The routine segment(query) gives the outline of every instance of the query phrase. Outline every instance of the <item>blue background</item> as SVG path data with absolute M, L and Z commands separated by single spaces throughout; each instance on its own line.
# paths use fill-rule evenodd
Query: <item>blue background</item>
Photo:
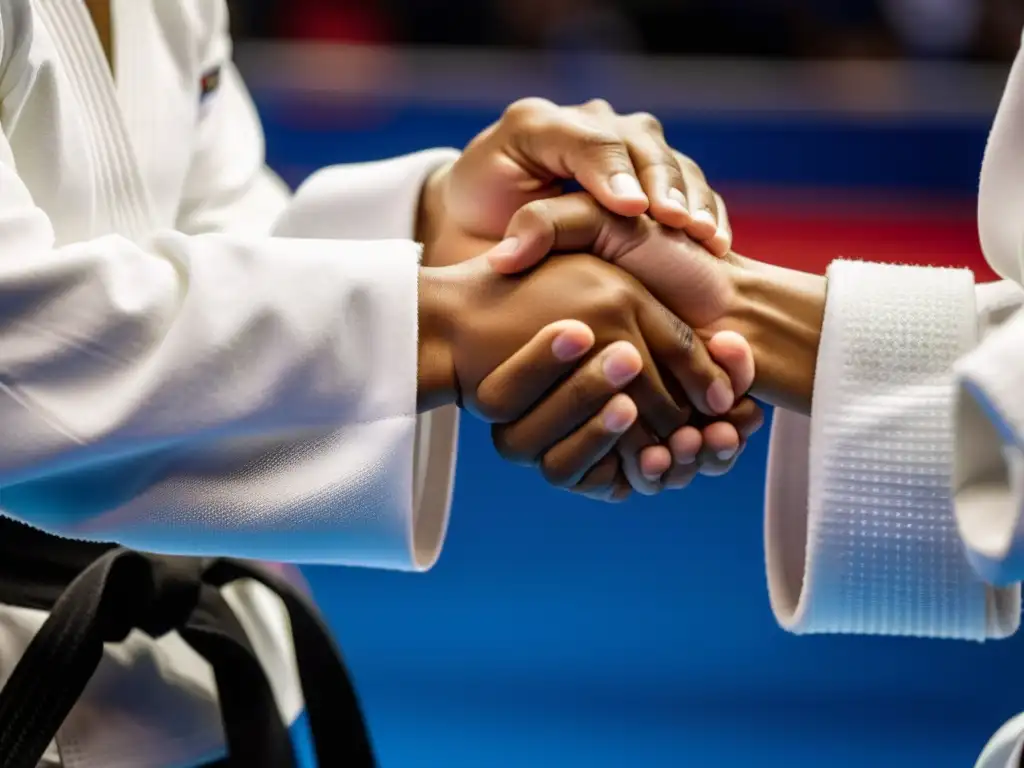
M 685 493 L 603 507 L 545 487 L 530 471 L 505 465 L 493 454 L 485 427 L 467 417 L 464 424 L 450 537 L 438 567 L 424 575 L 318 568 L 306 571 L 354 669 L 385 768 L 453 768 L 730 766 L 970 766 L 992 731 L 1024 706 L 1024 658 L 1019 640 L 981 644 L 884 638 L 789 636 L 776 627 L 769 609 L 763 571 L 761 514 L 767 427 L 752 442 L 737 469 L 725 478 L 699 481 Z M 698 157 L 715 182 L 879 188 L 968 196 L 974 193 L 987 125 L 970 121 L 928 122 L 823 118 L 662 116 L 672 143 Z M 497 115 L 483 110 L 376 105 L 374 110 L 309 108 L 278 96 L 256 94 L 264 116 L 271 162 L 295 183 L 309 170 L 331 162 L 372 159 L 435 145 L 461 145 Z

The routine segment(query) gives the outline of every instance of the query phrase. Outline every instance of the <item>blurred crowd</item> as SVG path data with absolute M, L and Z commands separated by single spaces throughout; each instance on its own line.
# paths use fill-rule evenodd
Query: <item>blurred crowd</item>
M 299 39 L 356 43 L 512 47 L 758 57 L 895 57 L 1006 60 L 1018 49 L 1024 18 L 1024 0 L 230 0 L 237 37 Z

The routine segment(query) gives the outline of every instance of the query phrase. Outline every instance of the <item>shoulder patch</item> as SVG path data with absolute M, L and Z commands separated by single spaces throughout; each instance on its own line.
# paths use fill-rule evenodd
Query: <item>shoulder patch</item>
M 210 96 L 219 88 L 221 79 L 221 67 L 217 66 L 209 70 L 202 75 L 200 82 L 200 101 L 204 101 Z

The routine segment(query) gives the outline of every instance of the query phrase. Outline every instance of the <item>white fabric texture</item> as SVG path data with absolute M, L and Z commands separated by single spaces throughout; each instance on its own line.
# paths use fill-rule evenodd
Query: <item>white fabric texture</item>
M 416 416 L 417 278 L 420 249 L 411 240 L 421 182 L 453 153 L 421 153 L 377 166 L 336 169 L 300 191 L 295 200 L 263 163 L 263 136 L 251 102 L 232 65 L 222 0 L 112 0 L 118 80 L 114 83 L 86 9 L 79 0 L 3 0 L 0 4 L 0 348 L 0 510 L 57 534 L 113 541 L 153 551 L 424 569 L 436 560 L 446 528 L 457 435 L 456 409 Z M 173 634 L 156 641 L 137 633 L 107 650 L 96 676 L 62 728 L 47 758 L 71 768 L 186 767 L 222 755 L 223 741 L 210 668 Z M 286 619 L 279 601 L 258 584 L 242 583 L 225 590 L 267 670 L 284 715 L 291 720 L 301 709 Z M 40 612 L 0 606 L 0 680 L 5 679 L 45 615 Z M 221 87 L 201 99 L 201 76 L 218 66 Z
M 1019 599 L 997 594 L 968 565 L 957 530 L 950 491 L 954 449 L 951 407 L 955 391 L 953 363 L 978 342 L 974 284 L 970 272 L 836 261 L 829 270 L 829 291 L 816 375 L 811 419 L 779 411 L 772 439 L 766 513 L 767 558 L 772 606 L 781 624 L 796 633 L 849 632 L 983 640 L 1013 632 L 1019 619 Z M 801 538 L 794 535 L 793 523 L 807 526 Z M 795 485 L 794 475 L 803 475 L 803 489 Z
M 25 34 L 4 71 L 3 135 L 0 139 L 0 236 L 5 246 L 0 271 L 0 358 L 4 367 L 0 413 L 7 438 L 0 447 L 0 501 L 6 513 L 59 534 L 121 543 L 150 551 L 421 568 L 433 561 L 439 541 L 417 551 L 411 532 L 416 408 L 418 247 L 409 240 L 350 240 L 265 237 L 273 222 L 260 218 L 217 232 L 187 236 L 169 227 L 168 217 L 181 218 L 194 230 L 215 219 L 216 199 L 226 203 L 220 219 L 246 212 L 246 193 L 255 189 L 263 214 L 272 208 L 259 148 L 243 142 L 259 134 L 238 78 L 227 77 L 209 102 L 195 106 L 201 137 L 219 145 L 202 149 L 221 161 L 201 163 L 207 202 L 183 217 L 157 193 L 170 181 L 151 177 L 119 106 L 82 4 L 69 0 L 24 5 L 20 0 L 13 7 L 36 12 L 28 19 L 4 12 L 5 31 L 15 20 Z M 353 192 L 303 195 L 309 206 L 325 197 L 339 202 L 329 218 L 343 222 L 345 200 L 360 200 L 368 175 L 357 170 Z M 399 236 L 410 236 L 416 192 L 392 192 L 392 225 L 405 221 Z M 122 67 L 160 56 L 156 45 L 126 33 Z M 199 67 L 192 78 L 169 78 L 167 98 L 193 103 Z M 440 158 L 405 160 L 405 180 L 415 187 Z M 164 145 L 189 144 L 188 123 L 164 126 Z M 148 98 L 149 90 L 122 96 L 130 104 Z M 62 162 L 69 151 L 84 157 L 81 163 Z M 199 185 L 182 176 L 179 191 Z M 341 171 L 330 176 L 336 184 L 349 178 Z M 123 3 L 138 16 L 142 4 Z M 224 189 L 209 175 L 220 172 Z
M 858 632 L 972 639 L 1004 638 L 1020 627 L 1020 582 L 1024 577 L 1024 455 L 1024 406 L 1019 394 L 1024 383 L 1024 266 L 1024 50 L 1016 58 L 986 149 L 979 196 L 979 230 L 986 259 L 1005 281 L 973 288 L 967 272 L 841 263 L 831 266 L 811 418 L 779 410 L 773 425 L 766 496 L 766 555 L 771 606 L 781 625 L 794 632 Z M 1024 745 L 1024 716 L 1004 724 L 981 754 L 976 768 L 1017 768 Z
M 975 288 L 969 272 L 838 262 L 831 267 L 810 419 L 778 411 L 773 428 L 766 495 L 766 553 L 770 598 L 779 624 L 795 632 L 857 632 L 980 639 L 1004 637 L 1019 627 L 1022 536 L 1018 533 L 1024 478 L 1024 460 L 1020 455 L 1024 409 L 1013 395 L 1024 379 L 1024 320 L 1020 317 L 1024 213 L 1024 52 L 1014 64 L 986 151 L 979 204 L 979 224 L 986 257 L 1006 281 Z

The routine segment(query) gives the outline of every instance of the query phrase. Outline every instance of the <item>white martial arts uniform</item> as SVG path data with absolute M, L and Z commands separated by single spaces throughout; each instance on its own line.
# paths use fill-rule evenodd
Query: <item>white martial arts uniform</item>
M 830 267 L 826 307 L 810 418 L 778 410 L 772 431 L 766 504 L 766 540 L 769 587 L 773 609 L 781 624 L 792 631 L 896 634 L 981 640 L 1011 635 L 1021 623 L 1020 582 L 1024 577 L 1024 281 L 1024 49 L 1016 59 L 987 147 L 979 197 L 980 234 L 986 259 L 1005 281 L 976 286 L 969 271 L 837 262 Z M 978 763 L 979 768 L 1016 768 L 1024 743 L 1024 716 L 1008 723 L 990 743 Z
M 223 0 L 114 0 L 116 84 L 82 0 L 0 0 L 0 507 L 5 513 L 59 535 L 120 543 L 148 551 L 421 569 L 433 564 L 445 535 L 458 419 L 453 407 L 416 417 L 418 246 L 411 240 L 421 182 L 451 154 L 434 152 L 381 163 L 325 169 L 291 196 L 264 166 L 262 129 L 233 65 Z M 110 650 L 46 758 L 72 768 L 181 767 L 221 757 L 224 745 L 210 669 L 175 634 L 156 641 L 137 633 Z M 276 597 L 252 582 L 226 590 L 265 665 L 286 718 L 301 711 L 286 620 Z M 36 611 L 0 606 L 0 679 L 5 679 L 44 616 Z

